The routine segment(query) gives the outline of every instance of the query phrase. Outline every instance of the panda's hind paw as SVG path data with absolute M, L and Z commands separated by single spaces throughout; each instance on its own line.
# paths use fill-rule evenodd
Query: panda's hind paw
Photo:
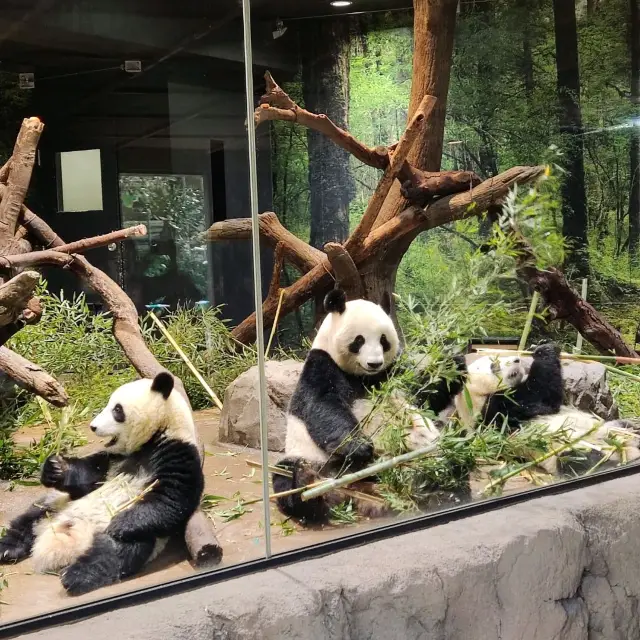
M 6 532 L 4 537 L 0 539 L 0 564 L 6 564 L 15 563 L 25 559 L 30 555 L 31 547 L 30 541 L 23 539 L 19 532 L 10 529 Z
M 364 440 L 355 440 L 347 443 L 345 450 L 345 455 L 349 462 L 353 463 L 358 466 L 365 466 L 373 460 L 374 456 L 374 447 L 372 443 Z

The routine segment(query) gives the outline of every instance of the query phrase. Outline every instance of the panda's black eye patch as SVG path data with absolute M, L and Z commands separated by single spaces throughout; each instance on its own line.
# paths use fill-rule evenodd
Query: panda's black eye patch
M 358 335 L 349 345 L 349 351 L 354 354 L 359 353 L 360 349 L 364 345 L 365 341 L 364 337 L 362 335 Z
M 382 334 L 380 339 L 380 343 L 382 347 L 384 352 L 388 352 L 391 348 L 391 345 L 387 338 L 385 334 Z
M 118 403 L 113 407 L 112 412 L 113 417 L 116 422 L 123 423 L 125 420 L 125 414 L 122 405 Z

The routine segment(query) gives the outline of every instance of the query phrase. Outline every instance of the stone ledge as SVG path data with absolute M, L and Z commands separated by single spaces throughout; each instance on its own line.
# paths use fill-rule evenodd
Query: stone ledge
M 186 639 L 243 640 L 247 639 L 356 640 L 369 639 L 402 640 L 627 640 L 640 637 L 640 474 L 557 496 L 544 497 L 511 507 L 296 564 L 103 615 L 70 625 L 20 637 L 31 640 L 153 640 Z

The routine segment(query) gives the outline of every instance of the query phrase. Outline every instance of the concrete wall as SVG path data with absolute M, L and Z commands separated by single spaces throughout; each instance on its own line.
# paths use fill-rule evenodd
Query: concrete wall
M 632 476 L 593 487 L 516 506 L 317 559 L 212 586 L 150 604 L 128 608 L 65 627 L 26 636 L 29 640 L 114 640 L 213 639 L 217 640 L 272 639 L 499 640 L 632 640 L 640 637 L 640 476 Z

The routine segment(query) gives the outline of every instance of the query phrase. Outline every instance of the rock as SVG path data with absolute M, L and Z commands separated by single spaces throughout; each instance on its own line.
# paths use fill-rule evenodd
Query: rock
M 219 441 L 257 448 L 260 447 L 259 405 L 258 398 L 258 369 L 255 365 L 231 383 L 225 393 L 220 423 Z M 268 428 L 268 450 L 280 452 L 284 450 L 286 434 L 286 410 L 303 367 L 303 363 L 293 360 L 284 361 L 268 361 L 265 366 L 268 402 L 267 412 Z
M 565 390 L 565 398 L 566 402 L 575 406 L 582 410 L 593 412 L 604 420 L 611 420 L 619 418 L 619 411 L 607 382 L 607 372 L 604 366 L 600 363 L 572 361 L 563 361 L 563 374 Z

